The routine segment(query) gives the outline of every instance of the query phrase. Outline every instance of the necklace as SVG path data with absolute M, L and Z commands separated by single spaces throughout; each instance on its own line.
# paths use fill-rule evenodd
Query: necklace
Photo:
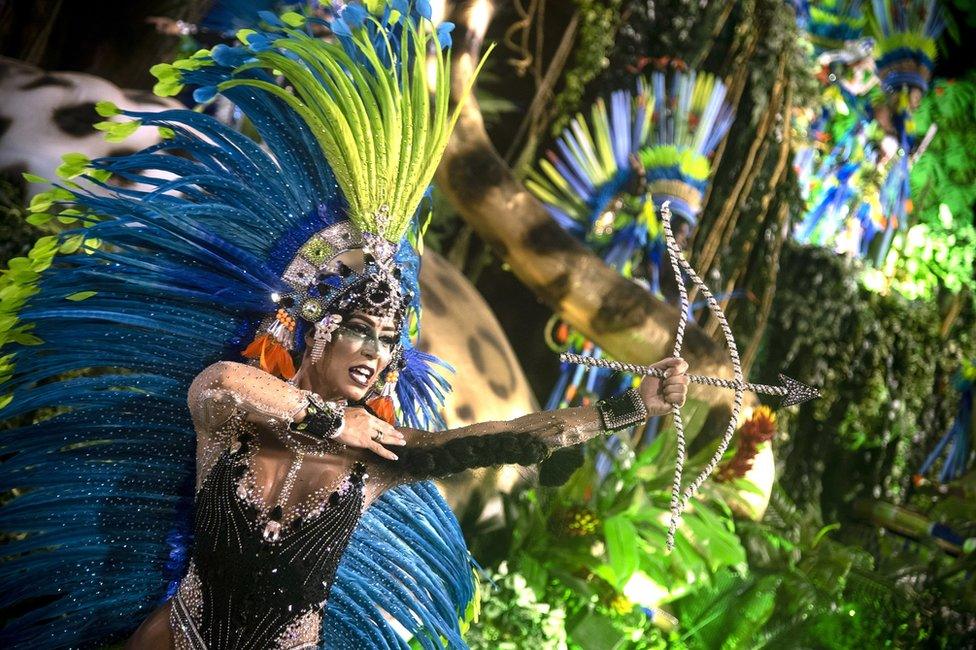
M 281 530 L 284 505 L 294 486 L 295 481 L 304 459 L 305 454 L 301 452 L 297 452 L 291 463 L 281 490 L 277 498 L 274 506 L 269 514 L 269 520 L 266 524 L 262 532 L 263 539 L 268 542 L 275 542 L 279 539 Z
M 242 430 L 231 449 L 237 465 L 235 476 L 238 480 L 236 488 L 236 498 L 255 509 L 257 532 L 265 542 L 272 545 L 278 543 L 289 530 L 298 530 L 306 520 L 319 516 L 328 506 L 335 505 L 340 497 L 359 481 L 360 485 L 367 477 L 365 464 L 360 461 L 354 462 L 352 471 L 343 478 L 341 474 L 337 476 L 335 481 L 322 486 L 294 505 L 288 506 L 289 497 L 296 490 L 298 477 L 307 458 L 318 454 L 307 454 L 300 450 L 294 451 L 278 495 L 273 500 L 265 501 L 253 463 L 260 449 L 260 443 L 255 431 Z M 264 428 L 269 434 L 274 435 L 271 428 Z
M 268 515 L 269 519 L 262 532 L 263 539 L 268 542 L 275 542 L 279 539 L 282 526 L 282 519 L 285 505 L 294 485 L 306 455 L 317 457 L 323 457 L 333 454 L 346 446 L 331 440 L 322 440 L 285 427 L 276 426 L 272 428 L 273 433 L 286 448 L 294 454 L 280 492 L 273 507 Z M 305 443 L 298 438 L 306 438 L 312 440 L 312 444 Z

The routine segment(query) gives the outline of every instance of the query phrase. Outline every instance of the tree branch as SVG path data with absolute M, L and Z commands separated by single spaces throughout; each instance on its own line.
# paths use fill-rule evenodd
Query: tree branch
M 518 278 L 539 298 L 569 323 L 616 358 L 635 363 L 651 363 L 671 354 L 679 310 L 652 296 L 637 284 L 620 276 L 559 226 L 542 205 L 515 177 L 489 140 L 476 99 L 469 96 L 436 175 L 437 184 L 469 224 L 510 267 Z M 479 58 L 481 42 L 493 8 L 489 0 L 476 0 L 453 17 L 459 27 L 452 66 L 452 86 L 455 96 L 467 85 Z M 683 355 L 698 373 L 724 377 L 732 376 L 728 355 L 696 326 L 690 325 L 685 335 Z M 705 386 L 693 394 L 726 412 L 731 393 Z M 714 426 L 724 428 L 724 422 L 717 412 Z M 755 397 L 747 394 L 746 403 L 755 404 Z M 476 17 L 480 24 L 471 24 L 472 17 Z

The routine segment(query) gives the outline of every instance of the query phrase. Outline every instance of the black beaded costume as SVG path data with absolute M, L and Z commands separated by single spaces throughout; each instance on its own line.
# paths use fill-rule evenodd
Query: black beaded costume
M 218 362 L 199 374 L 189 390 L 189 407 L 199 437 L 193 560 L 172 602 L 170 626 L 177 648 L 294 648 L 317 647 L 323 611 L 340 559 L 361 516 L 385 491 L 403 484 L 453 474 L 466 469 L 507 463 L 534 464 L 546 457 L 552 449 L 583 442 L 604 430 L 595 407 L 532 414 L 509 422 L 486 422 L 439 433 L 401 428 L 408 445 L 397 449 L 400 459 L 394 463 L 332 442 L 334 453 L 310 454 L 292 443 L 287 434 L 294 407 L 306 400 L 309 393 L 246 364 Z M 273 502 L 268 496 L 277 481 L 281 486 Z M 285 466 L 289 468 L 280 482 L 275 480 Z
M 197 494 L 192 563 L 172 603 L 171 622 L 177 648 L 204 649 L 315 648 L 318 642 L 322 613 L 338 564 L 364 508 L 365 464 L 359 463 L 327 496 L 315 495 L 284 522 L 280 535 L 271 540 L 264 532 L 268 523 L 284 518 L 279 504 L 268 511 L 253 490 L 254 473 L 249 464 L 257 449 L 254 426 L 234 420 L 232 426 L 241 430 L 214 463 Z

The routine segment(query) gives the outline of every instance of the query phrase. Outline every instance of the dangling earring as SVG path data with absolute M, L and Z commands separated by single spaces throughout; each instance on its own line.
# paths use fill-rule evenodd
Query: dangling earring
M 283 308 L 279 308 L 272 319 L 256 331 L 255 337 L 245 350 L 241 353 L 243 357 L 257 360 L 260 367 L 270 374 L 288 379 L 293 378 L 296 373 L 290 352 L 294 347 L 294 341 L 296 326 L 295 316 Z
M 383 384 L 379 396 L 368 400 L 367 404 L 379 418 L 393 425 L 395 421 L 395 412 L 393 396 L 396 382 L 398 377 L 398 373 L 396 369 L 389 369 L 383 377 Z
M 323 356 L 325 345 L 332 341 L 332 334 L 338 327 L 343 318 L 338 314 L 329 314 L 315 324 L 314 338 L 310 358 L 313 363 L 317 363 Z
M 398 373 L 396 369 L 388 370 L 384 378 L 383 386 L 381 390 L 381 396 L 384 397 L 392 398 L 398 378 Z

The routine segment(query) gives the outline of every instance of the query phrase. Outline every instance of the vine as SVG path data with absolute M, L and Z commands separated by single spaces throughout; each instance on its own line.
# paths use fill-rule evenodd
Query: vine
M 556 116 L 550 127 L 550 131 L 554 136 L 562 132 L 571 116 L 578 110 L 588 84 L 610 65 L 609 54 L 614 44 L 615 38 L 621 23 L 621 10 L 622 0 L 574 0 L 579 16 L 579 31 L 571 65 L 567 69 L 562 78 L 562 85 L 552 102 L 552 114 Z

